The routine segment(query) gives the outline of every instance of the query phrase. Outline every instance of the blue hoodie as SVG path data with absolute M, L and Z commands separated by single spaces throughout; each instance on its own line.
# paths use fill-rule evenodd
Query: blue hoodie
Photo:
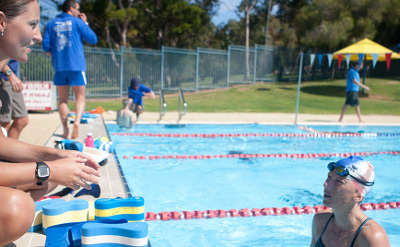
M 45 52 L 51 52 L 52 61 L 53 67 L 56 72 L 63 71 L 86 71 L 86 63 L 83 50 L 83 40 L 87 41 L 89 44 L 94 45 L 97 43 L 97 37 L 93 30 L 80 18 L 74 17 L 67 13 L 62 13 L 46 25 L 42 43 L 42 47 Z

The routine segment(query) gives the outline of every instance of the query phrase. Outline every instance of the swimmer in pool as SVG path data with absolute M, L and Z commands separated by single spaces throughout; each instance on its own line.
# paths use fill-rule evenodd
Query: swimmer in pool
M 299 126 L 298 129 L 304 130 L 311 133 L 320 134 L 343 134 L 350 133 L 354 133 L 356 132 L 339 132 L 335 131 L 331 132 L 319 131 L 314 129 L 310 127 L 304 126 Z M 366 133 L 363 131 L 359 131 L 357 133 Z
M 366 195 L 373 187 L 375 175 L 374 168 L 370 163 L 357 156 L 350 156 L 350 157 L 342 159 L 337 162 L 332 162 L 328 164 L 328 176 L 324 184 L 324 195 L 323 204 L 331 208 L 319 212 L 313 217 L 311 247 L 338 246 L 348 246 L 353 247 L 370 246 L 383 247 L 390 246 L 389 240 L 387 234 L 381 225 L 370 218 L 362 212 L 359 205 L 363 200 Z

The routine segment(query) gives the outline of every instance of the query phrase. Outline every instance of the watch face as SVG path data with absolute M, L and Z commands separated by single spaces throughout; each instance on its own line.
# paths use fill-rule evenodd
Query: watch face
M 49 168 L 47 167 L 39 167 L 38 172 L 38 176 L 41 177 L 45 177 L 49 176 Z

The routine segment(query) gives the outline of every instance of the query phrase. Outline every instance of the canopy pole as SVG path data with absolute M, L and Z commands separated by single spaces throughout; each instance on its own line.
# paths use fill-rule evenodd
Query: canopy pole
M 297 120 L 298 112 L 299 102 L 300 90 L 300 86 L 302 78 L 303 56 L 303 52 L 301 52 L 300 55 L 300 63 L 299 67 L 298 84 L 297 94 L 296 107 L 295 124 L 296 126 L 297 124 Z
M 366 60 L 367 54 L 364 55 L 363 70 L 363 85 L 365 85 L 366 68 Z M 362 88 L 362 95 L 364 95 L 364 88 Z

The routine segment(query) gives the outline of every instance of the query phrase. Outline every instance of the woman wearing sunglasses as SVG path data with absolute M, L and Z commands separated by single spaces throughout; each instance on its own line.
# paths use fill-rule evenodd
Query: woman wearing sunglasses
M 368 162 L 357 156 L 350 156 L 350 157 L 342 159 L 337 162 L 332 162 L 328 164 L 329 173 L 324 185 L 324 191 L 323 204 L 331 208 L 317 213 L 314 217 L 312 227 L 312 238 L 311 247 L 347 246 L 354 247 L 376 246 L 383 247 L 390 246 L 388 237 L 383 227 L 362 212 L 359 205 L 363 200 L 366 195 L 372 188 L 375 176 L 374 167 Z

